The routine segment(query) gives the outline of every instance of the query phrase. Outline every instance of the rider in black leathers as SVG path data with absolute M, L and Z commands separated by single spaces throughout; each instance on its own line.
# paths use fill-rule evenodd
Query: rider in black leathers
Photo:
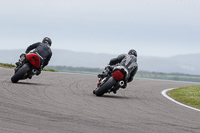
M 46 37 L 41 41 L 43 42 L 38 42 L 31 45 L 27 48 L 25 52 L 26 54 L 30 52 L 32 50 L 34 51 L 30 53 L 34 53 L 37 54 L 40 58 L 40 67 L 36 73 L 36 75 L 39 75 L 40 74 L 42 69 L 46 66 L 47 66 L 51 58 L 52 54 L 51 48 L 50 47 L 52 43 L 51 39 L 47 37 Z M 18 63 L 17 61 L 16 65 Z
M 126 88 L 127 84 L 127 82 L 131 82 L 138 69 L 137 58 L 137 52 L 135 50 L 131 49 L 128 53 L 129 54 L 122 54 L 120 55 L 116 58 L 111 59 L 109 63 L 109 66 L 105 67 L 105 70 L 102 72 L 103 73 L 98 75 L 99 78 L 103 78 L 107 76 L 107 75 L 111 73 L 115 65 L 116 66 L 123 66 L 128 70 L 129 76 L 125 84 L 122 88 Z

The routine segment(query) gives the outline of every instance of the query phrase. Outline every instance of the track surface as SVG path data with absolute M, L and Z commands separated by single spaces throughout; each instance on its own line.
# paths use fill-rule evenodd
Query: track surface
M 96 86 L 96 76 L 92 75 L 71 74 L 65 73 L 60 73 L 42 72 L 41 76 L 36 76 L 31 80 L 27 80 L 21 81 L 17 84 L 11 83 L 10 78 L 13 73 L 13 69 L 8 69 L 0 68 L 0 132 L 3 133 L 134 133 L 200 133 L 200 112 L 186 108 L 172 102 L 161 95 L 161 91 L 168 88 L 174 88 L 184 86 L 194 85 L 198 83 L 177 82 L 139 79 L 134 79 L 125 90 L 120 90 L 115 94 L 108 94 L 103 97 L 97 97 L 91 93 Z

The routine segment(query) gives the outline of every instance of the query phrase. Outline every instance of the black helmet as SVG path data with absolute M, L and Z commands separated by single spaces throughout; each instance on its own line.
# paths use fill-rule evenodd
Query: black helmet
M 137 57 L 137 52 L 133 49 L 131 49 L 128 53 L 129 55 L 133 55 Z
M 50 38 L 46 37 L 45 37 L 42 42 L 43 43 L 48 43 L 51 47 L 52 42 Z

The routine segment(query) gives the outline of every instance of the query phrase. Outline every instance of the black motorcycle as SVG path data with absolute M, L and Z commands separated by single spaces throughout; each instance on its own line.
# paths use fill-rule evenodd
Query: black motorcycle
M 105 94 L 105 93 L 109 93 L 111 92 L 116 93 L 116 91 L 120 88 L 124 88 L 124 87 L 126 83 L 126 81 L 128 77 L 128 70 L 123 66 L 115 66 L 113 70 L 108 76 L 103 78 L 104 79 L 100 78 L 99 77 L 97 84 L 97 88 L 92 92 L 97 96 L 101 96 Z

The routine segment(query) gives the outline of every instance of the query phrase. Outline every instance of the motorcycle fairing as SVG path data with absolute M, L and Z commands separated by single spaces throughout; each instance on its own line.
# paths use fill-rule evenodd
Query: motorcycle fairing
M 29 54 L 28 55 L 27 53 L 26 58 L 34 67 L 39 68 L 40 66 L 40 59 L 38 55 L 33 53 Z
M 122 80 L 124 78 L 124 74 L 119 70 L 117 70 L 112 73 L 112 77 L 113 77 L 118 81 Z

